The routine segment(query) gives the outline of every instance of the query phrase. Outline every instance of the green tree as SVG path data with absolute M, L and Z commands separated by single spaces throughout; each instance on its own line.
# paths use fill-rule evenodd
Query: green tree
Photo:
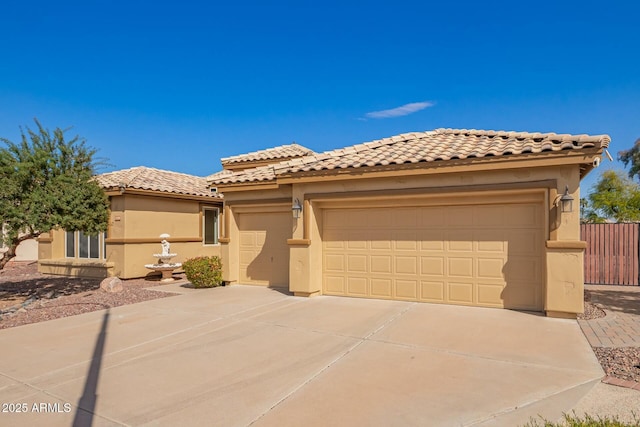
M 630 165 L 630 169 L 628 173 L 629 177 L 632 178 L 636 176 L 640 179 L 640 138 L 638 138 L 631 149 L 627 150 L 620 151 L 618 154 L 618 158 L 624 163 L 625 167 Z
M 5 138 L 0 138 L 6 147 L 0 149 L 0 223 L 5 231 L 0 233 L 0 243 L 7 246 L 8 250 L 0 261 L 0 270 L 14 257 L 17 246 L 26 239 L 38 237 L 41 233 L 60 228 L 70 231 L 81 230 L 91 235 L 106 230 L 108 219 L 108 199 L 98 184 L 93 178 L 98 162 L 94 161 L 95 149 L 86 146 L 86 141 L 78 136 L 66 140 L 65 133 L 69 130 L 57 128 L 52 132 L 45 128 L 35 119 L 37 130 L 25 129 L 21 128 L 21 143 L 15 143 Z
M 599 180 L 597 181 L 587 199 L 581 199 L 582 214 L 581 217 L 583 222 L 603 222 L 608 219 L 618 222 L 636 222 L 640 221 L 640 186 L 622 173 L 611 170 L 603 172 Z

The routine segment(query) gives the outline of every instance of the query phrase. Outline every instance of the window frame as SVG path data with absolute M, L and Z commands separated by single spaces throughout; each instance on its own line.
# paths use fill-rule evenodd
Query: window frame
M 64 248 L 65 258 L 69 259 L 90 260 L 106 260 L 106 232 L 100 233 L 94 236 L 86 235 L 81 231 L 65 231 L 65 244 Z M 87 244 L 86 248 L 87 252 L 87 256 L 81 256 L 80 251 L 80 241 L 81 237 L 86 239 Z M 97 257 L 92 257 L 91 254 L 92 251 L 91 240 L 97 237 L 97 247 L 92 248 L 97 250 Z M 73 236 L 72 245 L 73 256 L 70 256 L 69 238 L 71 234 Z
M 202 206 L 202 219 L 201 228 L 202 242 L 203 246 L 216 246 L 220 244 L 219 240 L 220 238 L 219 231 L 220 211 L 220 207 L 210 206 Z M 205 211 L 211 211 L 215 212 L 214 222 L 213 226 L 214 238 L 214 243 L 207 243 L 206 220 L 207 216 Z

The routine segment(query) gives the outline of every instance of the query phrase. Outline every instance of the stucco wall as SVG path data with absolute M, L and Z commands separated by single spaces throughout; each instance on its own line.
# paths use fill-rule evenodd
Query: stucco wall
M 65 235 L 63 230 L 53 230 L 41 246 L 39 268 L 41 272 L 53 274 L 78 275 L 90 275 L 99 277 L 116 276 L 126 279 L 131 278 L 144 277 L 152 272 L 143 265 L 157 262 L 152 254 L 161 252 L 160 235 L 165 233 L 170 234 L 171 252 L 179 254 L 171 261 L 180 262 L 192 257 L 206 255 L 220 255 L 220 245 L 204 245 L 202 239 L 202 225 L 201 212 L 202 206 L 221 207 L 221 203 L 214 200 L 210 202 L 206 201 L 178 199 L 126 193 L 122 195 L 114 195 L 110 197 L 110 217 L 107 234 L 105 259 L 97 260 L 70 259 L 65 257 Z M 87 265 L 91 265 L 92 271 L 87 270 Z

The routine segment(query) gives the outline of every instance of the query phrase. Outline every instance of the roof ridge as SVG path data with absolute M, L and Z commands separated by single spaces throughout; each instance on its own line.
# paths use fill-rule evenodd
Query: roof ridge
M 235 161 L 242 162 L 244 161 L 249 162 L 259 160 L 277 159 L 278 158 L 295 156 L 295 153 L 283 155 L 275 155 L 271 157 L 267 155 L 264 159 L 259 159 L 251 158 L 269 153 L 275 153 L 279 150 L 295 149 L 309 153 L 313 153 L 313 150 L 310 149 L 299 144 L 294 141 L 294 142 L 264 149 L 252 151 L 247 153 L 221 158 L 221 163 L 223 164 Z M 299 153 L 302 156 L 307 154 Z
M 136 174 L 130 178 L 128 183 L 122 183 L 125 184 L 125 187 L 130 185 L 142 174 L 147 170 L 151 169 L 149 168 L 144 166 L 141 166 L 137 167 L 138 170 Z

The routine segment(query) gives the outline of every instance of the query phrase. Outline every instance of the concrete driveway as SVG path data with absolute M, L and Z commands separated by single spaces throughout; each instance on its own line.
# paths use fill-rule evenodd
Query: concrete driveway
M 554 420 L 572 408 L 604 375 L 576 322 L 514 311 L 335 297 L 298 298 L 260 287 L 240 286 L 202 290 L 183 289 L 174 284 L 167 289 L 179 289 L 183 295 L 0 331 L 0 425 L 58 426 L 81 425 L 107 426 L 134 425 L 280 426 L 285 425 L 432 425 L 518 425 L 539 414 Z

